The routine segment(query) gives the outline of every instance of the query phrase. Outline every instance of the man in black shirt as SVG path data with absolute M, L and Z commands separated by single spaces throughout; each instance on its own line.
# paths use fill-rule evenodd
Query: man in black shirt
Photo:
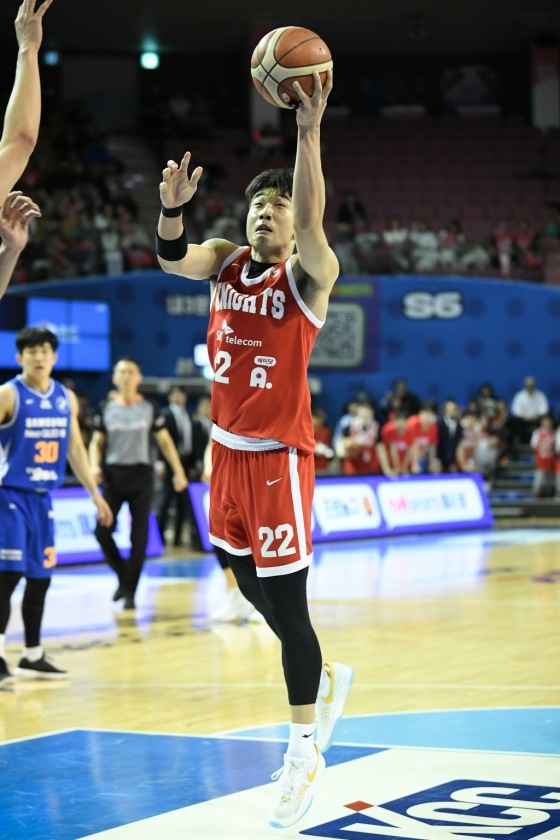
M 190 415 L 186 410 L 187 394 L 184 388 L 175 386 L 168 395 L 169 407 L 163 410 L 162 414 L 165 418 L 169 433 L 176 447 L 184 469 L 189 481 L 199 481 L 203 472 L 204 454 L 209 437 L 206 430 L 198 419 Z M 174 495 L 176 505 L 174 545 L 181 545 L 181 535 L 182 527 L 186 514 L 191 518 L 191 524 L 194 525 L 188 492 L 176 493 L 173 484 L 171 467 L 167 462 L 163 499 L 158 518 L 159 528 L 163 539 L 170 505 Z
M 142 376 L 139 364 L 128 356 L 119 360 L 114 367 L 113 381 L 117 394 L 101 404 L 94 422 L 95 429 L 89 449 L 92 470 L 98 481 L 102 480 L 103 494 L 113 512 L 115 523 L 111 529 L 97 524 L 95 535 L 104 553 L 106 561 L 116 573 L 119 581 L 113 600 L 125 599 L 125 609 L 134 609 L 134 598 L 145 557 L 153 492 L 153 470 L 150 450 L 151 434 L 153 433 L 166 459 L 173 469 L 173 482 L 176 492 L 183 493 L 188 483 L 176 448 L 166 427 L 166 421 L 155 404 L 145 399 L 138 391 Z M 132 519 L 130 559 L 125 563 L 113 538 L 118 513 L 124 502 L 128 502 Z

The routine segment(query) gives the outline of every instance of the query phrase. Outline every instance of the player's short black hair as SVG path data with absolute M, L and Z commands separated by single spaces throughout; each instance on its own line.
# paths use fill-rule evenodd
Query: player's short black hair
M 257 194 L 269 190 L 273 191 L 286 197 L 291 198 L 293 191 L 293 184 L 294 172 L 293 168 L 286 168 L 268 169 L 261 173 L 253 179 L 244 193 L 249 204 Z
M 51 331 L 44 327 L 26 327 L 17 332 L 15 343 L 20 355 L 26 347 L 36 347 L 46 343 L 50 344 L 55 353 L 59 345 L 58 337 Z
M 137 367 L 140 372 L 142 372 L 141 366 L 139 362 L 134 358 L 130 356 L 122 356 L 115 361 L 113 367 L 113 371 L 120 362 L 133 363 Z

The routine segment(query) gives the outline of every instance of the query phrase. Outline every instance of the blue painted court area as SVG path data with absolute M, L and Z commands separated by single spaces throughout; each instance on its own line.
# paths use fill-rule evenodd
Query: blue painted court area
M 285 744 L 276 742 L 80 730 L 0 745 L 0 840 L 71 840 L 269 783 L 271 773 L 282 765 Z M 328 752 L 327 763 L 332 766 L 384 751 L 373 747 L 335 746 Z
M 384 714 L 350 717 L 343 719 L 337 734 L 337 741 L 343 743 L 470 750 L 520 752 L 560 755 L 560 707 L 538 707 L 530 708 L 484 709 Z M 289 739 L 289 729 L 287 724 L 243 730 L 235 734 L 253 738 Z

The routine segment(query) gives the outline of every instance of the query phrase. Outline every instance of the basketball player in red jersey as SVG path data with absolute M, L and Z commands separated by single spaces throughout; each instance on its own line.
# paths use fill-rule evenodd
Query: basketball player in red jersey
M 312 560 L 311 509 L 314 485 L 314 438 L 307 378 L 308 361 L 316 337 L 326 317 L 330 293 L 339 273 L 338 261 L 328 244 L 322 223 L 325 204 L 325 188 L 320 156 L 320 123 L 332 85 L 331 72 L 323 89 L 319 75 L 314 73 L 314 94 L 309 98 L 295 82 L 294 87 L 302 102 L 297 110 L 298 142 L 295 170 L 269 170 L 256 177 L 248 188 L 247 248 L 217 239 L 188 247 L 180 208 L 192 198 L 203 170 L 199 167 L 188 176 L 189 152 L 179 166 L 170 160 L 160 187 L 162 206 L 156 246 L 163 270 L 195 279 L 212 279 L 214 286 L 207 343 L 214 370 L 212 405 L 213 468 L 210 509 L 211 542 L 225 549 L 242 594 L 261 612 L 282 643 L 282 658 L 291 711 L 290 739 L 283 768 L 277 772 L 278 788 L 269 812 L 269 824 L 279 828 L 295 824 L 311 806 L 315 786 L 325 766 L 322 754 L 333 742 L 353 677 L 352 668 L 336 663 L 323 664 L 319 644 L 309 618 L 306 589 L 308 567 Z

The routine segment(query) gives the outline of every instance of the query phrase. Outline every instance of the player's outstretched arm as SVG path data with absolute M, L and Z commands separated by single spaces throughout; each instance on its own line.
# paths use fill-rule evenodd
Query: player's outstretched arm
M 180 165 L 173 161 L 168 161 L 168 166 L 163 171 L 163 179 L 160 185 L 160 196 L 163 209 L 159 220 L 157 250 L 159 263 L 164 271 L 197 280 L 204 280 L 216 276 L 223 262 L 236 246 L 224 240 L 216 239 L 209 240 L 201 245 L 188 244 L 183 224 L 182 213 L 174 216 L 164 215 L 164 210 L 170 212 L 181 209 L 194 195 L 203 172 L 202 167 L 197 167 L 189 178 L 188 170 L 191 154 L 187 151 Z
M 9 194 L 0 212 L 0 237 L 2 241 L 0 248 L 0 299 L 2 298 L 9 284 L 18 260 L 28 241 L 28 228 L 30 219 L 42 216 L 39 207 L 29 198 L 23 195 L 18 191 Z
M 90 466 L 88 455 L 83 442 L 78 421 L 78 402 L 74 393 L 69 391 L 71 404 L 71 424 L 68 454 L 68 461 L 74 473 L 80 482 L 89 493 L 97 509 L 99 523 L 109 528 L 113 522 L 113 514 L 108 504 L 100 494 Z
M 299 84 L 295 81 L 294 88 L 302 101 L 297 110 L 298 140 L 292 200 L 297 254 L 296 258 L 310 281 L 304 295 L 305 302 L 316 316 L 323 321 L 326 316 L 329 295 L 339 273 L 338 261 L 328 242 L 323 226 L 323 217 L 326 203 L 325 184 L 321 166 L 320 143 L 320 124 L 333 83 L 332 71 L 328 71 L 326 85 L 322 87 L 319 73 L 314 73 L 314 92 L 311 98 L 306 95 Z
M 43 4 L 35 11 L 36 0 L 24 0 L 19 10 L 15 25 L 19 49 L 14 87 L 5 113 L 3 134 L 0 143 L 0 203 L 4 202 L 8 194 L 21 176 L 37 143 L 41 112 L 41 95 L 38 56 L 43 37 L 42 22 L 43 16 L 54 0 L 44 0 Z

